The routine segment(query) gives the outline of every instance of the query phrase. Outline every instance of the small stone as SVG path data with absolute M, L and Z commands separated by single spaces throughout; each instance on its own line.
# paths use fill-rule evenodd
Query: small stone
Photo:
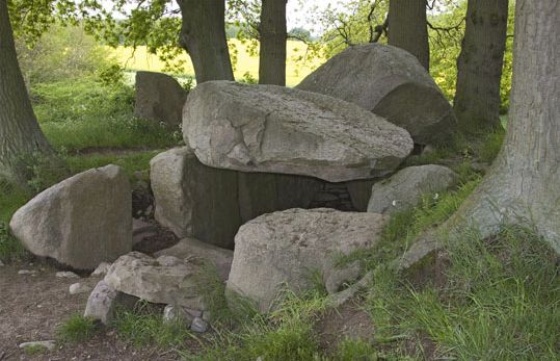
M 3 267 L 5 265 L 0 259 L 0 267 Z
M 18 271 L 18 275 L 34 275 L 38 272 L 34 270 L 29 270 L 23 269 Z
M 80 278 L 78 275 L 73 272 L 67 271 L 60 271 L 62 272 L 57 272 L 56 275 L 57 278 L 67 278 L 71 279 Z
M 98 266 L 93 272 L 91 275 L 92 276 L 102 276 L 106 274 L 111 265 L 112 264 L 105 262 L 103 262 L 98 265 Z
M 190 326 L 194 318 L 185 308 L 171 305 L 167 305 L 164 309 L 163 318 L 163 322 L 167 324 L 173 323 L 186 324 L 186 326 Z
M 202 315 L 202 319 L 207 322 L 211 322 L 210 321 L 212 317 L 211 312 L 209 311 L 204 311 Z
M 20 344 L 19 343 L 19 348 L 22 349 L 40 347 L 44 348 L 50 351 L 54 350 L 55 346 L 55 341 L 53 340 L 48 340 L 44 341 L 36 341 L 24 342 Z
M 191 316 L 192 314 L 193 318 L 198 317 L 202 317 L 203 313 L 203 311 L 186 307 L 184 308 Z
M 75 283 L 69 286 L 69 293 L 73 295 L 76 294 L 83 293 L 91 291 L 91 287 L 81 283 Z
M 207 331 L 209 326 L 207 322 L 201 318 L 200 317 L 196 317 L 192 322 L 191 327 L 191 331 L 199 333 L 203 333 Z

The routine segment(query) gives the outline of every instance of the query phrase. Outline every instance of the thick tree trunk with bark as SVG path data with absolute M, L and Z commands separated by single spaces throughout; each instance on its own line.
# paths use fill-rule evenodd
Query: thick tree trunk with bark
M 31 104 L 17 58 L 11 25 L 9 21 L 7 0 L 0 0 L 0 177 L 14 182 L 25 182 L 28 174 L 24 164 L 31 158 L 41 154 L 52 155 L 52 149 L 40 129 Z
M 513 82 L 507 136 L 501 152 L 488 175 L 444 227 L 453 231 L 473 227 L 486 236 L 497 232 L 502 225 L 513 224 L 529 227 L 542 236 L 560 253 L 560 101 L 560 21 L 560 7 L 556 0 L 517 0 L 514 51 Z
M 194 67 L 197 83 L 200 83 L 211 80 L 234 80 L 233 72 L 226 38 L 224 17 L 225 13 L 225 0 L 176 0 L 180 7 L 182 18 L 182 26 L 180 34 L 180 44 L 187 52 L 191 58 Z
M 286 54 L 287 38 L 286 15 L 286 8 L 287 0 L 262 0 L 262 7 L 260 21 L 260 51 L 259 74 L 259 84 L 273 84 L 285 86 L 286 80 Z
M 500 127 L 499 113 L 500 101 L 500 84 L 502 73 L 504 53 L 506 44 L 508 13 L 508 0 L 468 0 L 465 35 L 463 40 L 461 53 L 457 61 L 458 70 L 454 108 L 460 129 L 467 134 L 478 134 Z
M 389 44 L 403 49 L 415 55 L 422 65 L 428 70 L 429 66 L 430 57 L 427 26 L 426 7 L 426 0 L 390 0 L 389 7 L 388 24 L 389 22 L 388 41 Z

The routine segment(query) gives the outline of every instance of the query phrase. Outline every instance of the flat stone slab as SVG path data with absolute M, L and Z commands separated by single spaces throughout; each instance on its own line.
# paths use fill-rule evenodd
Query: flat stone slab
M 212 167 L 251 172 L 294 174 L 310 176 L 333 182 L 337 182 L 382 176 L 392 172 L 412 150 L 413 142 L 407 131 L 388 122 L 384 119 L 354 104 L 325 95 L 272 85 L 250 85 L 224 81 L 211 81 L 198 85 L 190 94 L 183 110 L 183 134 L 186 142 L 194 151 L 198 159 L 204 164 Z

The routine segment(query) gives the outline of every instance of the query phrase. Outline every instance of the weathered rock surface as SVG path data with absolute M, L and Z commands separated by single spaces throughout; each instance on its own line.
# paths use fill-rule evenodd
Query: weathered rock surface
M 223 281 L 227 280 L 230 272 L 233 259 L 233 251 L 217 247 L 207 243 L 205 243 L 193 238 L 186 238 L 181 240 L 175 245 L 171 247 L 155 253 L 154 255 L 157 259 L 162 256 L 172 256 L 181 259 L 199 258 L 210 262 L 215 267 L 219 277 Z
M 190 93 L 183 112 L 183 132 L 185 141 L 193 150 L 200 161 L 209 166 L 243 171 L 307 175 L 333 182 L 352 180 L 384 175 L 394 170 L 412 150 L 413 144 L 408 132 L 354 104 L 320 94 L 270 85 L 249 85 L 225 81 L 210 81 L 199 85 Z
M 243 225 L 236 236 L 236 245 L 231 273 L 227 285 L 229 295 L 240 295 L 253 300 L 261 311 L 265 311 L 272 307 L 280 294 L 281 287 L 286 284 L 297 293 L 312 287 L 312 275 L 316 272 L 320 272 L 323 281 L 333 290 L 338 289 L 331 280 L 337 277 L 339 270 L 335 266 L 335 259 L 342 254 L 348 254 L 353 251 L 375 245 L 379 238 L 380 231 L 389 218 L 380 214 L 341 212 L 330 209 L 292 209 L 263 215 Z
M 405 168 L 386 180 L 373 184 L 371 197 L 368 206 L 368 212 L 389 214 L 401 211 L 417 206 L 425 194 L 434 197 L 437 193 L 448 189 L 456 184 L 458 177 L 453 171 L 446 167 L 438 165 L 425 165 Z
M 324 182 L 314 178 L 303 176 L 283 174 L 249 173 L 238 172 L 238 188 L 239 210 L 241 218 L 241 222 L 245 223 L 263 214 L 293 208 L 308 208 L 320 190 Z
M 136 75 L 135 85 L 136 93 L 134 115 L 140 118 L 151 120 L 165 125 L 169 127 L 178 129 L 182 120 L 182 109 L 187 97 L 187 93 L 175 79 L 165 74 L 152 72 L 138 71 Z
M 106 325 L 110 324 L 113 320 L 115 310 L 119 307 L 132 307 L 137 300 L 137 298 L 117 291 L 111 287 L 103 280 L 100 280 L 88 298 L 84 313 L 84 317 L 90 318 L 101 322 Z
M 30 252 L 38 256 L 51 257 L 63 264 L 82 270 L 93 270 L 102 261 L 111 261 L 130 251 L 132 246 L 131 225 L 131 193 L 128 179 L 121 167 L 109 165 L 102 168 L 93 169 L 80 173 L 57 184 L 40 193 L 15 213 L 10 222 L 12 232 Z
M 350 47 L 341 53 L 333 57 L 303 80 L 296 88 L 328 95 L 354 103 L 383 117 L 392 123 L 408 130 L 415 142 L 419 144 L 449 143 L 449 136 L 456 128 L 456 120 L 452 108 L 428 73 L 413 55 L 399 48 L 375 43 Z
M 170 256 L 161 256 L 156 259 L 138 252 L 131 252 L 114 262 L 104 279 L 109 286 L 116 290 L 150 302 L 182 306 L 201 310 L 205 309 L 201 293 L 201 281 L 200 277 L 204 275 L 205 269 L 204 261 L 196 259 L 183 260 Z
M 169 228 L 179 237 L 193 237 L 205 242 L 226 248 L 233 248 L 233 240 L 241 222 L 239 212 L 237 192 L 237 172 L 206 167 L 202 165 L 188 148 L 184 147 L 169 150 L 154 157 L 150 162 L 151 172 L 151 184 L 156 202 L 155 219 L 162 225 Z

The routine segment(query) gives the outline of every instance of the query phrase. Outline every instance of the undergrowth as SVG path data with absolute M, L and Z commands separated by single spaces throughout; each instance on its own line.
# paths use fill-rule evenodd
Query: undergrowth
M 32 97 L 34 101 L 34 108 L 43 131 L 48 139 L 55 148 L 70 153 L 74 153 L 79 151 L 103 148 L 132 148 L 149 149 L 170 147 L 178 145 L 182 138 L 179 130 L 171 131 L 159 124 L 133 117 L 134 94 L 132 88 L 122 83 L 110 85 L 103 85 L 93 79 L 84 79 L 80 82 L 70 81 L 60 81 L 55 83 L 39 84 L 32 89 Z
M 67 343 L 73 343 L 85 341 L 91 338 L 99 329 L 95 322 L 91 319 L 83 316 L 79 314 L 75 314 L 60 325 L 57 330 L 56 334 L 59 341 Z

